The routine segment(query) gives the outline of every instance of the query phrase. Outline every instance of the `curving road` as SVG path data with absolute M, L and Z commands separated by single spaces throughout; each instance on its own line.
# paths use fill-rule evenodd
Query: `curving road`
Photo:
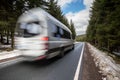
M 56 57 L 49 60 L 45 60 L 32 62 L 28 62 L 21 59 L 22 60 L 17 60 L 17 59 L 8 63 L 9 62 L 2 64 L 0 64 L 0 73 L 0 80 L 74 80 L 75 75 L 79 60 L 81 54 L 82 46 L 83 48 L 83 43 L 76 43 L 75 45 L 75 49 L 71 51 L 65 53 L 67 54 L 62 58 L 59 59 Z M 5 65 L 3 66 L 1 66 L 1 65 Z M 80 72 L 79 76 L 81 74 Z

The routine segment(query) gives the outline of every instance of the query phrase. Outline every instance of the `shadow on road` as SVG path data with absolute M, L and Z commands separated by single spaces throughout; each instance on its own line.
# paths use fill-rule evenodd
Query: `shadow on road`
M 37 68 L 38 67 L 45 67 L 53 64 L 62 59 L 66 56 L 67 56 L 68 53 L 69 55 L 70 50 L 65 52 L 65 56 L 62 58 L 57 57 L 57 56 L 53 58 L 46 60 L 48 59 L 34 61 L 24 61 L 19 64 L 23 64 L 25 66 L 29 66 Z
M 44 67 L 50 65 L 59 60 L 60 59 L 56 57 L 48 60 L 47 59 L 34 61 L 26 61 L 22 62 L 22 64 L 34 67 Z

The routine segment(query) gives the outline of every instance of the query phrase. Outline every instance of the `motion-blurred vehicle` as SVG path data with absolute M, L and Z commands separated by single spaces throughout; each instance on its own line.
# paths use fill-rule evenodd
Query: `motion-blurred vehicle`
M 16 35 L 15 40 L 15 48 L 21 50 L 21 55 L 27 59 L 28 60 L 36 60 L 45 59 L 49 59 L 53 57 L 58 56 L 62 57 L 64 56 L 64 52 L 66 51 L 74 48 L 74 40 L 72 38 L 72 34 L 70 30 L 62 23 L 56 19 L 48 13 L 42 9 L 40 8 L 34 8 L 22 14 L 19 18 L 16 26 L 15 35 Z

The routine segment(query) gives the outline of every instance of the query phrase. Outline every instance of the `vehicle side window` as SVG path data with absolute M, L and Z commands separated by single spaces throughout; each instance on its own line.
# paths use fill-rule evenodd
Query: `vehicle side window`
M 64 33 L 63 38 L 71 39 L 70 34 L 68 31 L 64 30 Z
M 64 34 L 64 30 L 61 28 L 59 28 L 59 31 L 62 38 L 63 38 Z
M 56 27 L 56 31 L 54 33 L 54 37 L 61 37 L 60 33 L 59 28 L 58 26 L 54 26 Z
M 64 33 L 62 28 L 60 28 L 59 31 L 62 36 Z
M 57 28 L 54 24 L 52 27 L 52 33 L 56 33 L 57 32 Z
M 54 37 L 64 38 L 69 39 L 71 39 L 71 34 L 69 32 L 58 26 L 55 26 L 56 30 L 54 30 L 54 34 L 53 32 Z

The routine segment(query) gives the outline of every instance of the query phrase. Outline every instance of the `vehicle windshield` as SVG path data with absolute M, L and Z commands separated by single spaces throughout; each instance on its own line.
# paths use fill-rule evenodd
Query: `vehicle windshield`
M 40 27 L 39 22 L 31 22 L 29 23 L 19 23 L 17 28 L 16 29 L 15 35 L 21 37 L 27 37 L 25 38 L 29 37 L 32 37 L 40 34 L 41 32 L 41 25 Z

